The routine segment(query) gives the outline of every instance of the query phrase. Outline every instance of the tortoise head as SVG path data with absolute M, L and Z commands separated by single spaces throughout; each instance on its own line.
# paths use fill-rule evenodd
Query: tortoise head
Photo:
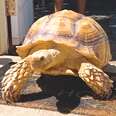
M 30 60 L 32 68 L 35 72 L 40 72 L 41 73 L 52 67 L 57 64 L 59 64 L 60 61 L 59 56 L 61 56 L 60 53 L 62 53 L 58 50 L 54 49 L 43 49 L 45 50 L 41 49 L 43 50 L 39 50 L 35 52 L 31 55 L 31 60 Z

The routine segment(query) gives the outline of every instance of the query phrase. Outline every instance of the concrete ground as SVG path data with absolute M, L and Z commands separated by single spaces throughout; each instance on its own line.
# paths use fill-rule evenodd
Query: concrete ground
M 0 105 L 0 116 L 27 116 L 25 115 L 30 116 L 65 116 L 65 114 L 62 114 L 58 112 L 54 111 L 43 110 L 39 109 L 25 108 L 13 106 L 4 105 Z M 81 115 L 73 114 L 69 113 L 71 114 L 66 114 L 66 116 L 83 116 Z

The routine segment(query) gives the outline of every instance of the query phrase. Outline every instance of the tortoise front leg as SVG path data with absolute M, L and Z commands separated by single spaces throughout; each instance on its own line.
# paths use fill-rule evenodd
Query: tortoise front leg
M 4 77 L 2 81 L 1 82 L 2 88 L 1 93 L 2 91 L 2 98 L 8 103 L 14 102 L 18 100 L 20 96 L 20 92 L 29 78 L 32 74 L 33 72 L 31 68 L 30 63 L 28 59 L 29 58 L 26 58 L 17 63 L 11 66 L 9 70 L 6 72 Z
M 103 99 L 105 98 L 109 98 L 112 92 L 113 82 L 114 81 L 110 80 L 108 75 L 106 74 L 100 69 L 93 65 L 89 63 L 82 63 L 79 71 L 79 75 L 82 80 L 90 87 L 97 96 Z

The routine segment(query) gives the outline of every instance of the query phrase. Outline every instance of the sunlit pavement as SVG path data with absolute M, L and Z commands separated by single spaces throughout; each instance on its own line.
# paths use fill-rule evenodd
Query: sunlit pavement
M 65 116 L 66 115 L 65 114 L 64 114 L 54 111 L 43 110 L 39 109 L 25 108 L 13 106 L 4 105 L 0 105 L 0 116 Z M 66 114 L 67 115 L 66 116 L 82 116 L 84 115 L 80 115 L 69 113 L 71 114 Z

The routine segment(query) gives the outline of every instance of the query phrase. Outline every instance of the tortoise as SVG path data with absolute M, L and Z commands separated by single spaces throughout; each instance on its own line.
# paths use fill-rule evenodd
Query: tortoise
M 3 80 L 1 81 L 2 85 L 2 97 L 5 101 L 10 103 L 15 102 L 20 98 L 20 93 L 28 79 L 35 73 L 39 74 L 60 75 L 73 75 L 76 79 L 76 77 L 80 77 L 86 84 L 98 97 L 103 98 L 109 98 L 112 92 L 113 82 L 106 73 L 103 72 L 103 67 L 108 64 L 109 60 L 111 60 L 111 54 L 109 42 L 107 35 L 101 26 L 93 19 L 89 17 L 73 11 L 71 10 L 63 10 L 43 17 L 37 20 L 31 27 L 28 32 L 22 45 L 17 47 L 16 51 L 22 60 L 11 66 L 9 70 L 5 74 Z

